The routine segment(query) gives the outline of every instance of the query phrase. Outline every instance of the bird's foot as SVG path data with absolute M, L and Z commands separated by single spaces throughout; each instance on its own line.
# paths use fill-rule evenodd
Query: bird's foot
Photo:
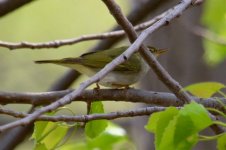
M 100 88 L 99 84 L 97 82 L 96 84 L 96 88 L 95 86 L 94 90 L 99 90 Z

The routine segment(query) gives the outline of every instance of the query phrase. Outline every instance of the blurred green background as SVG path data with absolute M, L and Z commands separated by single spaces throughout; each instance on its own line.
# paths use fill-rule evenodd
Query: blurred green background
M 224 0 L 220 0 L 216 1 L 212 0 L 208 0 L 204 3 L 205 5 L 202 18 L 202 23 L 207 27 L 209 31 L 210 31 L 217 35 L 216 36 L 215 39 L 220 38 L 222 38 L 225 42 L 226 40 L 226 1 Z M 206 62 L 210 65 L 214 66 L 217 65 L 225 60 L 226 56 L 226 46 L 215 42 L 216 41 L 204 40 L 203 44 L 205 49 L 205 53 L 204 58 Z

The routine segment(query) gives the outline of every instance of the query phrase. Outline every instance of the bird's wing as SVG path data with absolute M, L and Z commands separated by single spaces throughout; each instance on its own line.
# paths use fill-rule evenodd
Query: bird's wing
M 110 62 L 123 52 L 128 47 L 121 47 L 117 48 L 108 50 L 87 53 L 80 56 L 80 63 L 88 67 L 99 69 L 103 68 L 105 65 L 106 64 Z M 139 58 L 138 55 L 140 54 L 134 54 L 125 62 L 117 66 L 114 70 L 115 71 L 123 71 L 134 72 L 139 72 L 141 68 L 140 56 Z

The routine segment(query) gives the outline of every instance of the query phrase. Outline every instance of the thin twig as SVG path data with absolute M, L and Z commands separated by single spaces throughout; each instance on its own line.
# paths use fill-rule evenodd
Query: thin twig
M 185 20 L 181 21 L 183 22 L 180 22 L 185 28 L 186 29 L 192 33 L 196 35 L 206 39 L 215 43 L 218 44 L 225 46 L 226 46 L 226 38 L 223 37 L 204 27 L 199 26 L 192 24 L 189 22 Z
M 4 47 L 9 49 L 12 50 L 25 48 L 34 49 L 53 48 L 57 48 L 68 45 L 72 45 L 81 42 L 91 40 L 98 40 L 110 38 L 115 38 L 123 36 L 125 34 L 124 30 L 119 30 L 117 31 L 107 32 L 99 34 L 93 34 L 83 35 L 79 37 L 68 39 L 57 40 L 45 42 L 36 43 L 28 42 L 22 42 L 16 43 L 12 42 L 0 41 L 0 47 Z M 160 15 L 159 15 L 148 21 L 140 24 L 134 27 L 134 28 L 136 31 L 140 31 L 152 25 L 159 20 L 164 17 L 167 13 L 168 12 L 165 12 Z
M 179 4 L 175 7 L 163 18 L 141 33 L 141 37 L 140 35 L 137 40 L 123 53 L 115 59 L 110 63 L 108 64 L 96 74 L 89 79 L 82 83 L 80 85 L 78 89 L 74 91 L 55 102 L 47 106 L 41 108 L 30 114 L 26 117 L 22 119 L 13 122 L 0 126 L 0 131 L 2 131 L 18 126 L 22 125 L 26 125 L 33 121 L 42 114 L 46 112 L 54 110 L 60 107 L 70 103 L 78 96 L 90 85 L 98 81 L 104 77 L 118 65 L 124 62 L 125 61 L 125 57 L 129 58 L 132 54 L 138 50 L 142 43 L 148 35 L 159 28 L 167 22 L 165 21 L 169 21 L 181 14 L 191 3 L 191 0 L 187 0 L 187 1 L 184 0 L 183 2 Z M 180 93 L 178 94 L 182 93 L 184 92 L 178 92 Z M 179 97 L 182 99 L 184 98 Z
M 226 132 L 226 131 L 223 127 L 216 124 L 211 125 L 210 127 L 212 130 L 216 135 Z M 210 113 L 209 114 L 209 115 L 213 121 L 217 121 L 219 119 L 217 117 Z
M 196 35 L 200 36 L 204 38 L 217 44 L 219 44 L 225 46 L 226 46 L 226 38 L 224 38 L 209 30 L 201 27 L 196 26 L 196 27 L 189 29 L 189 30 Z
M 155 112 L 157 112 L 165 110 L 165 107 L 159 107 L 155 106 L 153 107 L 139 108 L 134 110 L 124 111 L 113 112 L 104 114 L 90 114 L 86 115 L 68 116 L 63 115 L 55 116 L 51 116 L 43 115 L 36 118 L 35 121 L 48 121 L 57 122 L 61 121 L 68 122 L 86 122 L 94 120 L 104 119 L 111 120 L 119 118 L 128 117 L 140 116 L 149 115 Z M 30 114 L 19 112 L 4 108 L 0 108 L 0 113 L 3 114 L 9 115 L 18 118 L 23 118 L 28 116 Z

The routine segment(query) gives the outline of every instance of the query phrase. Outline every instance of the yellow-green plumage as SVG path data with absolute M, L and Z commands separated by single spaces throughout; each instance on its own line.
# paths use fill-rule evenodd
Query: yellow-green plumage
M 37 63 L 51 63 L 60 65 L 68 67 L 76 70 L 82 74 L 84 74 L 88 76 L 92 76 L 95 74 L 100 70 L 107 64 L 110 62 L 126 50 L 129 47 L 118 47 L 120 48 L 115 48 L 101 51 L 86 53 L 76 58 L 66 58 L 58 60 L 48 60 L 34 61 Z M 128 86 L 135 83 L 138 80 L 147 72 L 148 68 L 146 64 L 139 54 L 140 53 L 135 53 L 125 62 L 119 65 L 111 72 L 99 82 L 101 85 L 109 87 L 121 87 Z M 160 50 L 150 47 L 150 51 L 151 51 L 155 54 L 160 54 Z

